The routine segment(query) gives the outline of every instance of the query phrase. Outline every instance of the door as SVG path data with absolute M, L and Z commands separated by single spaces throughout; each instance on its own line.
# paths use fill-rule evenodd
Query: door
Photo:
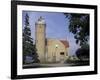
M 63 63 L 64 63 L 65 52 L 64 54 L 64 52 L 60 52 L 60 62 Z

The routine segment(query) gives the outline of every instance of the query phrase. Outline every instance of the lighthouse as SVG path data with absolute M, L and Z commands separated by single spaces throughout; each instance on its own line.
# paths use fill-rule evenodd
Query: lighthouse
M 45 45 L 46 40 L 45 42 L 46 36 L 46 23 L 43 17 L 41 15 L 37 21 L 36 20 L 35 27 L 35 39 L 36 43 L 35 41 L 37 51 L 39 58 L 40 62 L 43 63 L 45 62 L 46 56 L 45 57 L 46 53 L 46 43 Z

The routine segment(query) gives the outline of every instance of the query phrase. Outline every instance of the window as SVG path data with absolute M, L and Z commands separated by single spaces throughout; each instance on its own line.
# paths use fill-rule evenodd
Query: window
M 60 55 L 64 55 L 64 52 L 60 52 Z

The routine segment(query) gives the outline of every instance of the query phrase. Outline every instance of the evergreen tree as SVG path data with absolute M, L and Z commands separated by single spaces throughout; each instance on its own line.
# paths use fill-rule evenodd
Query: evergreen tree
M 32 58 L 35 62 L 38 61 L 38 54 L 37 56 L 35 45 L 33 43 L 33 39 L 31 37 L 31 32 L 29 22 L 29 17 L 27 13 L 26 12 L 25 19 L 25 25 L 23 31 L 23 64 L 26 64 L 25 59 L 26 61 L 26 56 L 31 56 Z

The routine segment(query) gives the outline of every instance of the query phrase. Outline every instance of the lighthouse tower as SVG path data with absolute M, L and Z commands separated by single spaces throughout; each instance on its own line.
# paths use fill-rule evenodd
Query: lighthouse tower
M 41 63 L 45 62 L 45 55 L 46 51 L 45 53 L 46 49 L 45 51 L 46 47 L 45 42 L 46 34 L 46 30 L 45 32 L 46 27 L 46 23 L 43 17 L 41 17 L 36 21 L 35 26 L 35 31 L 37 32 L 35 32 L 36 46 L 37 51 L 39 58 L 39 59 Z

